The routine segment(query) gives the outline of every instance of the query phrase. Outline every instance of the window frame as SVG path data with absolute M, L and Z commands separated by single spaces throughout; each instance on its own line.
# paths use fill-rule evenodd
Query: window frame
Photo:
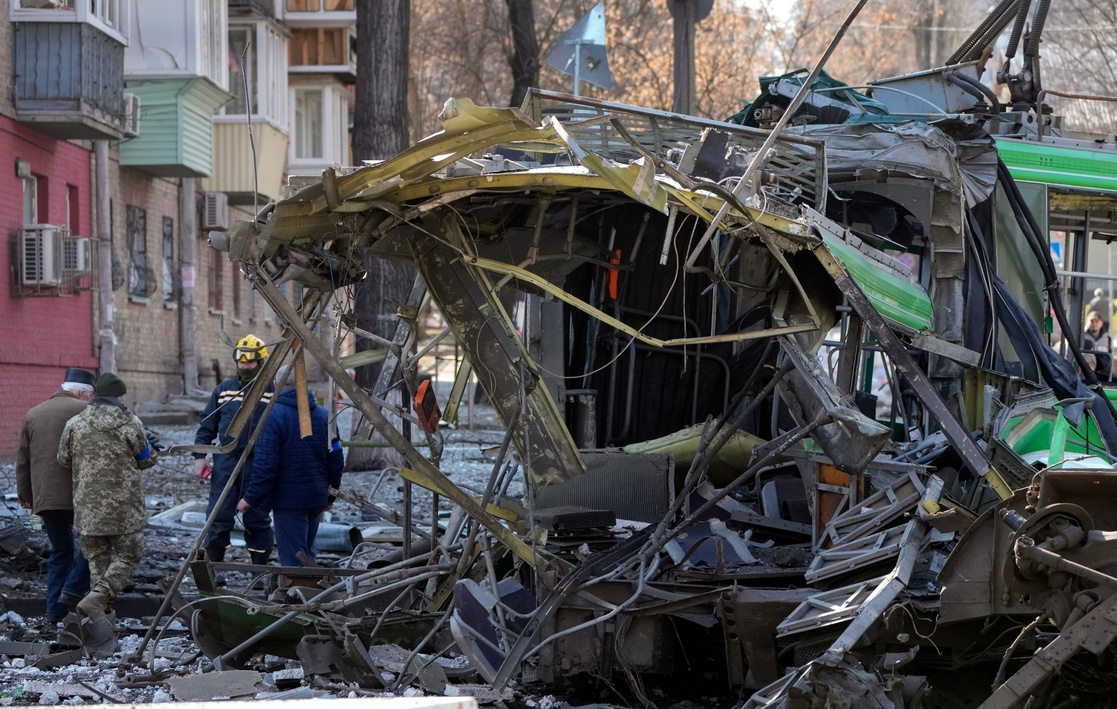
M 147 210 L 129 203 L 126 207 L 126 229 L 128 240 L 128 297 L 132 300 L 146 300 L 154 291 L 155 284 L 148 282 L 148 274 L 151 270 L 148 265 L 147 230 Z M 152 272 L 151 279 L 155 278 Z
M 250 53 L 251 65 L 245 72 L 248 76 L 249 89 L 248 94 L 252 96 L 251 113 L 231 111 L 233 105 L 243 98 L 243 75 L 229 67 L 228 76 L 228 91 L 234 94 L 234 101 L 220 108 L 214 119 L 220 122 L 244 122 L 250 117 L 253 122 L 267 122 L 286 132 L 288 108 L 287 61 L 287 34 L 269 21 L 249 22 L 230 21 L 226 36 L 227 53 L 240 63 L 240 55 L 235 52 L 234 33 L 245 33 L 252 49 Z
M 300 82 L 291 86 L 290 95 L 291 116 L 290 121 L 290 142 L 288 150 L 288 164 L 291 172 L 296 173 L 300 170 L 319 171 L 324 165 L 349 165 L 349 106 L 350 94 L 343 86 L 335 82 Z M 318 92 L 322 96 L 320 117 L 322 138 L 321 157 L 298 157 L 298 153 L 302 126 L 297 116 L 299 94 Z
M 65 6 L 61 7 L 21 8 L 21 0 L 11 0 L 9 18 L 11 22 L 38 22 L 81 23 L 91 25 L 128 47 L 130 0 L 61 0 L 53 0 Z M 39 0 L 46 3 L 50 0 Z
M 176 274 L 174 224 L 174 219 L 169 216 L 162 216 L 162 265 L 163 273 L 162 277 L 163 299 L 164 304 L 177 301 L 180 291 L 177 283 Z

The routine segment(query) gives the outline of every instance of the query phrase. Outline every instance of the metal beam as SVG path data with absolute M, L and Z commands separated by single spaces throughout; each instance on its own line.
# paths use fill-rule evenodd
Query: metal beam
M 284 296 L 265 274 L 256 272 L 254 286 L 282 318 L 287 321 L 290 328 L 302 342 L 303 346 L 350 397 L 354 404 L 390 444 L 404 456 L 412 467 L 429 479 L 438 480 L 447 497 L 460 506 L 514 553 L 531 565 L 541 568 L 542 561 L 529 546 L 487 512 L 417 450 L 380 412 L 380 408 L 352 378 L 304 323 Z
M 1013 494 L 1011 489 L 992 466 L 985 454 L 977 445 L 968 432 L 952 414 L 924 372 L 917 365 L 903 344 L 843 267 L 823 244 L 812 250 L 821 264 L 834 279 L 835 283 L 851 305 L 874 334 L 883 350 L 891 358 L 899 373 L 904 376 L 923 404 L 935 419 L 948 440 L 968 467 L 986 480 L 1001 499 L 1007 499 Z
M 426 226 L 430 232 L 443 235 L 446 240 L 415 234 L 408 237 L 413 257 L 432 297 L 454 334 L 457 343 L 462 347 L 490 401 L 506 425 L 519 418 L 513 441 L 530 480 L 538 489 L 579 476 L 585 472 L 585 464 L 535 365 L 483 272 L 472 268 L 455 245 L 463 244 L 465 239 L 459 220 L 452 214 L 441 217 L 429 216 Z

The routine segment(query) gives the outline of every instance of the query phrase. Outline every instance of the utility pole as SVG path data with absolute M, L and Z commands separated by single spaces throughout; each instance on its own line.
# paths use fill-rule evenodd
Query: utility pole
M 184 384 L 183 393 L 187 396 L 194 394 L 200 390 L 198 375 L 196 344 L 196 306 L 195 302 L 197 249 L 197 211 L 196 178 L 187 177 L 182 179 L 179 210 L 180 238 L 180 274 L 181 290 L 179 307 L 180 327 L 180 355 L 183 368 Z
M 114 320 L 114 310 L 112 282 L 112 242 L 110 213 L 111 193 L 109 178 L 109 144 L 107 140 L 95 140 L 94 147 L 96 185 L 98 253 L 97 257 L 98 269 L 98 328 L 100 347 L 100 372 L 116 371 Z
M 695 87 L 695 28 L 698 22 L 705 18 L 712 8 L 713 0 L 667 0 L 667 4 L 673 16 L 674 39 L 673 46 L 673 60 L 674 97 L 672 111 L 692 116 L 695 107 L 696 100 Z

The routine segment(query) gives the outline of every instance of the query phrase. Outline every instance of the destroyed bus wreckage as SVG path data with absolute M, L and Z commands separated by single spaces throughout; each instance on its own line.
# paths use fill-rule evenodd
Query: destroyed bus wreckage
M 315 583 L 287 596 L 218 593 L 212 573 L 234 565 L 211 563 L 198 551 L 189 563 L 200 591 L 214 598 L 187 609 L 196 642 L 219 668 L 235 667 L 259 651 L 302 660 L 305 673 L 375 687 L 416 683 L 437 693 L 449 678 L 432 657 L 447 652 L 469 659 L 464 673 L 499 689 L 578 676 L 623 677 L 632 700 L 651 706 L 648 683 L 689 676 L 750 706 L 783 706 L 805 696 L 862 707 L 910 706 L 927 692 L 1006 708 L 1033 696 L 1102 696 L 1114 660 L 1117 590 L 1107 546 L 1117 528 L 1117 429 L 1107 390 L 1077 375 L 1086 359 L 1074 346 L 1074 363 L 1054 351 L 1022 292 L 1048 291 L 1067 331 L 1045 239 L 988 132 L 970 115 L 939 113 L 932 122 L 876 113 L 861 120 L 778 131 L 736 125 L 534 89 L 520 110 L 447 101 L 441 131 L 388 160 L 326 173 L 216 241 L 285 322 L 286 333 L 247 396 L 255 402 L 284 359 L 308 352 L 361 412 L 360 439 L 374 429 L 407 460 L 401 477 L 451 502 L 450 518 L 404 527 L 405 546 L 370 567 L 299 569 Z M 416 313 L 429 296 L 465 356 L 444 411 L 451 421 L 473 375 L 508 431 L 484 493 L 467 492 L 439 467 L 439 433 L 426 431 L 429 457 L 387 416 L 392 388 L 417 391 Z M 349 334 L 374 337 L 355 326 L 351 294 L 373 256 L 410 261 L 419 273 L 372 391 L 357 386 L 348 369 L 370 360 L 365 352 L 337 357 L 336 343 Z M 865 386 L 882 360 L 895 390 L 882 415 Z M 343 499 L 392 515 L 362 491 L 342 491 Z M 524 499 L 503 496 L 510 474 L 523 474 Z M 293 307 L 278 286 L 299 283 L 303 299 Z M 243 416 L 229 430 L 251 437 Z M 1043 275 L 1024 284 L 1016 272 Z M 293 571 L 256 566 L 263 575 Z

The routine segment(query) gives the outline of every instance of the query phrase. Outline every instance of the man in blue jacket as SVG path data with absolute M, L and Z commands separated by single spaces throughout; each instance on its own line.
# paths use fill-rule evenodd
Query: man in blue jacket
M 220 445 L 226 445 L 233 439 L 225 433 L 243 401 L 249 387 L 265 363 L 268 353 L 265 342 L 249 333 L 237 343 L 234 354 L 237 369 L 236 376 L 219 383 L 202 412 L 195 438 L 195 445 L 208 445 L 217 440 Z M 253 474 L 253 460 L 250 456 L 240 474 L 236 485 L 224 502 L 207 535 L 204 544 L 209 560 L 219 562 L 224 561 L 234 523 L 236 500 L 243 495 Z M 210 515 L 244 451 L 251 433 L 258 426 L 260 417 L 275 391 L 271 383 L 258 404 L 253 419 L 238 439 L 235 449 L 228 453 L 214 455 L 206 515 Z M 273 541 L 271 522 L 266 511 L 250 510 L 243 515 L 246 544 L 253 564 L 268 564 Z M 205 479 L 207 465 L 205 454 L 195 453 L 195 474 Z M 258 441 L 254 451 L 261 449 Z
M 329 487 L 339 488 L 344 464 L 343 454 L 339 439 L 328 437 L 328 413 L 308 395 L 313 434 L 305 438 L 301 438 L 296 388 L 292 372 L 262 430 L 257 443 L 253 475 L 246 493 L 237 505 L 237 510 L 246 513 L 252 510 L 271 510 L 274 518 L 276 544 L 280 563 L 284 566 L 304 566 L 297 556 L 300 551 L 312 560 L 317 556 L 314 542 L 322 513 L 333 504 L 334 498 L 329 495 Z M 289 365 L 279 369 L 276 381 L 283 382 Z

